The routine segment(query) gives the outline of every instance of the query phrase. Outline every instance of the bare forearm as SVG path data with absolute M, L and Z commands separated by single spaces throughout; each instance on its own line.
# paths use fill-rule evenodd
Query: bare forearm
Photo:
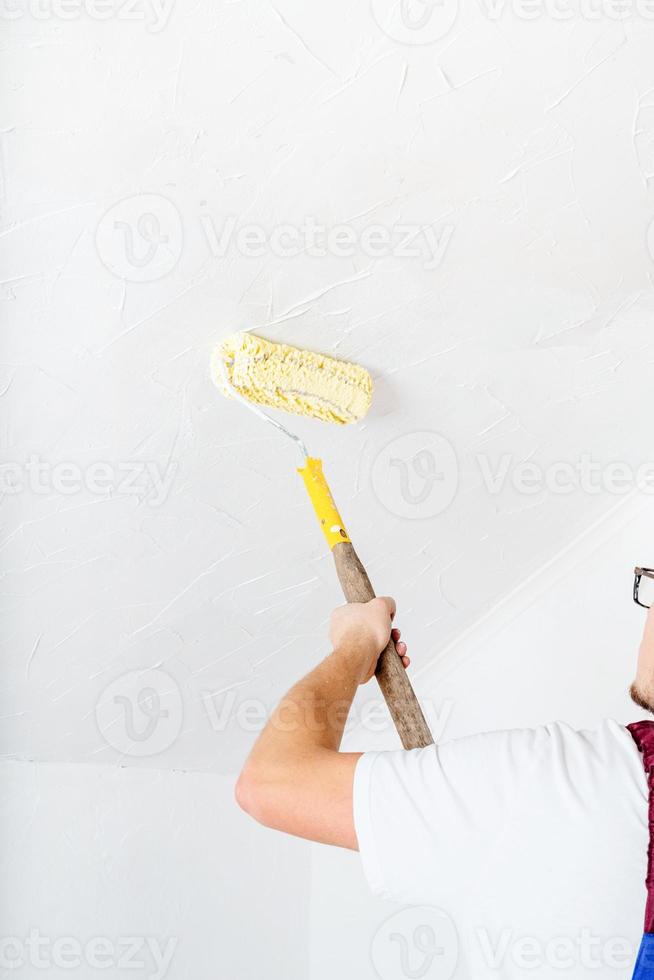
M 335 652 L 292 688 L 279 704 L 254 746 L 241 775 L 237 795 L 242 806 L 262 823 L 301 836 L 316 838 L 316 822 L 312 804 L 318 794 L 326 794 L 336 805 L 343 781 L 343 767 L 350 767 L 353 774 L 353 759 L 359 758 L 338 753 L 348 713 L 359 682 L 357 671 L 347 657 Z M 319 837 L 326 843 L 337 841 L 351 847 L 357 847 L 353 832 L 346 834 L 329 819 Z M 325 756 L 334 757 L 328 771 L 321 763 Z
M 355 765 L 361 753 L 343 753 L 339 750 L 346 721 L 357 687 L 372 677 L 380 653 L 388 643 L 395 606 L 393 600 L 379 598 L 365 604 L 350 604 L 335 611 L 331 623 L 331 638 L 335 651 L 289 691 L 275 711 L 254 746 L 237 783 L 236 794 L 240 806 L 261 823 L 299 836 L 352 848 L 357 846 L 352 813 L 352 791 Z M 409 663 L 404 643 L 399 642 L 399 630 L 393 630 L 398 652 L 405 666 Z
M 353 661 L 342 653 L 333 652 L 286 694 L 274 712 L 252 751 L 251 760 L 278 758 L 287 761 L 289 757 L 321 749 L 335 751 L 339 749 L 347 717 L 360 679 Z

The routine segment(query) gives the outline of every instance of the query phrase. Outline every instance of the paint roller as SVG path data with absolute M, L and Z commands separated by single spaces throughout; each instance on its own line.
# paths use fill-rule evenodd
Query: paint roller
M 368 576 L 356 553 L 326 481 L 321 460 L 310 456 L 302 440 L 258 406 L 264 406 L 341 425 L 356 422 L 366 414 L 372 399 L 372 380 L 369 373 L 361 366 L 313 352 L 271 342 L 248 332 L 241 332 L 226 338 L 215 351 L 212 360 L 212 377 L 223 393 L 236 400 L 291 439 L 301 454 L 302 464 L 298 469 L 333 557 L 342 591 L 347 602 L 366 602 L 376 597 Z M 403 745 L 406 750 L 432 744 L 433 739 L 392 638 L 378 660 L 376 677 Z

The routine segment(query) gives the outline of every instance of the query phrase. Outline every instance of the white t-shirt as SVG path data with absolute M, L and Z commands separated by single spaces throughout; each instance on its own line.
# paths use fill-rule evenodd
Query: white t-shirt
M 438 980 L 516 980 L 554 978 L 629 979 L 643 930 L 648 841 L 648 789 L 640 754 L 627 729 L 608 719 L 594 731 L 576 731 L 560 722 L 530 730 L 501 731 L 468 737 L 419 750 L 365 753 L 357 763 L 354 786 L 354 820 L 365 874 L 374 893 L 415 908 L 398 915 L 396 926 L 388 929 L 388 969 L 393 957 L 403 957 L 396 974 Z M 375 957 L 386 956 L 378 941 Z

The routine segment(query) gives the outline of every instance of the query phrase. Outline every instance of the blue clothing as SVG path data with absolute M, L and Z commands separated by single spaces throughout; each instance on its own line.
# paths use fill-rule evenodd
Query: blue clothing
M 640 946 L 633 975 L 633 980 L 654 980 L 654 934 L 650 933 L 645 933 Z

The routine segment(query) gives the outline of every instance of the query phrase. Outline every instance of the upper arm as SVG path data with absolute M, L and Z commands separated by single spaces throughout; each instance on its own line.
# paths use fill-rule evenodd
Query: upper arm
M 325 749 L 312 752 L 287 765 L 277 774 L 269 772 L 258 776 L 256 767 L 246 767 L 237 784 L 237 800 L 246 811 L 266 826 L 317 842 L 331 844 L 356 850 L 358 845 L 354 824 L 353 807 L 353 789 L 355 769 L 361 753 L 344 753 Z

